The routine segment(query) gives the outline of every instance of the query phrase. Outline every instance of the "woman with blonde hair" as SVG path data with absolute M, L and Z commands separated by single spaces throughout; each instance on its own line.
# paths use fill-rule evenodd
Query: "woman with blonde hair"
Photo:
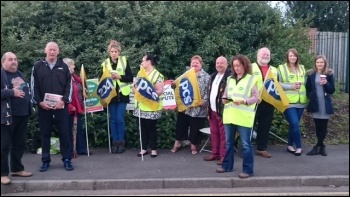
M 117 96 L 111 99 L 111 101 L 108 106 L 109 110 L 110 118 L 110 126 L 112 137 L 113 142 L 111 151 L 113 154 L 118 153 L 123 153 L 125 150 L 125 114 L 127 103 L 129 103 L 130 98 L 129 97 L 131 90 L 130 85 L 133 81 L 133 76 L 131 68 L 129 64 L 126 56 L 121 56 L 121 44 L 115 40 L 111 40 L 109 44 L 107 49 L 109 56 L 101 65 L 101 77 L 106 68 L 110 71 L 113 82 Z
M 307 71 L 308 77 L 306 83 L 306 94 L 309 100 L 307 107 L 307 111 L 312 113 L 312 116 L 314 120 L 316 132 L 317 139 L 317 143 L 310 152 L 306 153 L 310 156 L 320 154 L 323 156 L 327 156 L 324 143 L 323 142 L 327 134 L 328 121 L 332 113 L 334 113 L 332 101 L 330 95 L 335 92 L 333 70 L 328 68 L 326 57 L 322 55 L 316 56 L 314 68 Z
M 305 85 L 306 79 L 306 74 L 304 66 L 300 64 L 300 58 L 298 53 L 296 49 L 292 48 L 287 51 L 286 56 L 286 63 L 278 66 L 278 78 L 281 85 L 286 94 L 289 101 L 289 107 L 284 111 L 284 115 L 289 124 L 288 143 L 287 151 L 292 154 L 299 157 L 302 153 L 302 148 L 300 126 L 300 121 L 304 111 L 305 106 L 307 101 Z M 296 147 L 296 151 L 293 147 L 294 143 Z

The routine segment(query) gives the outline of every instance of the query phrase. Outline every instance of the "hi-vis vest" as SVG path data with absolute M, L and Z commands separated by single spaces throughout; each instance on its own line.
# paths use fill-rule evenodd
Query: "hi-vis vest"
M 124 56 L 119 56 L 116 70 L 113 70 L 111 64 L 110 60 L 109 58 L 104 61 L 101 65 L 103 69 L 103 73 L 107 68 L 109 71 L 113 71 L 117 72 L 118 75 L 125 75 L 126 63 L 126 57 Z M 117 82 L 119 87 L 119 92 L 120 92 L 125 96 L 129 95 L 131 91 L 131 88 L 129 83 L 126 83 L 122 82 L 118 79 L 119 80 L 113 80 L 113 84 L 115 88 Z
M 164 77 L 158 70 L 154 69 L 153 69 L 151 73 L 148 74 L 148 78 L 153 85 L 154 85 L 159 77 L 160 75 L 163 79 Z M 149 111 L 147 112 L 154 111 L 147 107 L 147 105 L 140 103 L 135 99 L 135 105 L 134 103 L 135 109 L 139 104 L 140 110 L 145 111 Z M 160 103 L 157 111 L 162 110 L 163 104 L 163 100 L 164 96 L 162 93 L 159 97 L 160 101 L 159 101 Z M 139 77 L 139 73 L 138 72 L 137 77 Z
M 224 108 L 223 117 L 223 124 L 233 124 L 250 128 L 253 126 L 255 115 L 255 104 L 249 105 L 242 104 L 240 105 L 236 105 L 232 102 L 228 102 L 230 103 L 225 104 Z M 251 93 L 252 89 L 256 83 L 258 79 L 254 75 L 246 74 L 246 76 L 240 80 L 238 84 L 236 84 L 236 79 L 229 77 L 227 80 L 227 98 L 230 98 L 234 100 L 244 100 L 251 97 Z
M 257 63 L 253 63 L 252 66 L 252 73 L 257 79 L 257 85 L 259 93 L 259 96 L 262 90 L 264 80 L 263 75 L 260 69 L 258 64 Z M 266 75 L 267 77 L 269 71 L 270 72 L 272 72 L 274 77 L 277 79 L 278 75 L 277 70 L 276 68 L 270 65 L 269 68 L 268 73 L 267 71 Z
M 278 67 L 282 79 L 282 83 L 285 83 L 291 85 L 298 81 L 302 83 L 299 90 L 292 90 L 294 89 L 289 90 L 285 90 L 285 92 L 290 104 L 297 103 L 305 104 L 307 101 L 306 90 L 305 86 L 306 74 L 305 69 L 303 65 L 299 65 L 301 72 L 302 73 L 295 74 L 289 71 L 289 70 L 286 64 L 283 64 Z

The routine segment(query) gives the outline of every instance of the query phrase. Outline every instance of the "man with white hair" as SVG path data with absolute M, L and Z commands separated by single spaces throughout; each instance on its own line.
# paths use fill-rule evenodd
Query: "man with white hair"
M 2 66 L 1 71 L 1 184 L 6 185 L 12 183 L 8 176 L 11 169 L 11 176 L 28 177 L 32 176 L 32 172 L 25 171 L 21 160 L 25 150 L 28 121 L 31 113 L 31 104 L 28 84 L 23 75 L 18 69 L 18 63 L 16 55 L 11 52 L 6 52 L 1 59 Z M 10 167 L 9 164 L 9 152 L 10 154 Z
M 266 158 L 270 158 L 271 154 L 266 151 L 268 142 L 270 128 L 271 128 L 274 112 L 275 107 L 266 102 L 260 98 L 264 83 L 268 72 L 272 72 L 277 79 L 277 69 L 269 64 L 270 60 L 270 50 L 265 47 L 258 49 L 257 56 L 257 62 L 252 64 L 252 74 L 258 78 L 257 85 L 258 83 L 259 95 L 260 103 L 258 104 L 256 113 L 255 117 L 256 129 L 257 134 L 256 143 L 257 147 L 256 154 Z

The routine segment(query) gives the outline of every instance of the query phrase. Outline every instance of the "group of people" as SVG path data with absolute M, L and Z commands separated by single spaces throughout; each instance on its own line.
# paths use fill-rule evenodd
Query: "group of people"
M 215 171 L 219 173 L 232 171 L 234 166 L 235 139 L 237 130 L 242 145 L 243 171 L 239 174 L 239 178 L 248 178 L 254 174 L 254 155 L 251 141 L 253 128 L 257 127 L 256 154 L 270 159 L 271 154 L 266 150 L 275 107 L 260 98 L 261 92 L 267 75 L 270 71 L 279 81 L 288 98 L 290 104 L 284 115 L 289 124 L 288 142 L 287 151 L 297 156 L 302 155 L 302 147 L 299 123 L 305 107 L 311 112 L 315 122 L 318 142 L 307 155 L 327 155 L 324 142 L 327 132 L 327 126 L 328 120 L 333 111 L 330 95 L 335 92 L 333 73 L 328 67 L 326 59 L 323 55 L 316 58 L 314 68 L 306 72 L 304 66 L 300 64 L 300 58 L 298 52 L 294 49 L 287 50 L 286 63 L 281 65 L 276 68 L 270 65 L 270 50 L 264 47 L 258 50 L 256 62 L 252 64 L 246 55 L 237 55 L 232 58 L 229 69 L 227 59 L 221 56 L 216 59 L 216 71 L 210 75 L 202 68 L 203 60 L 199 55 L 192 56 L 189 67 L 195 70 L 201 98 L 201 102 L 197 106 L 189 107 L 183 111 L 178 111 L 174 147 L 169 151 L 176 153 L 182 148 L 181 141 L 190 140 L 191 154 L 198 154 L 198 148 L 202 141 L 200 129 L 204 128 L 208 118 L 211 134 L 211 155 L 204 156 L 204 161 L 211 161 L 216 160 L 220 167 Z M 18 69 L 17 55 L 9 51 L 2 55 L 1 85 L 1 184 L 10 184 L 9 172 L 13 176 L 30 177 L 33 173 L 25 171 L 21 160 L 25 150 L 27 125 L 34 104 L 38 105 L 38 117 L 42 146 L 42 164 L 39 171 L 43 172 L 48 170 L 51 162 L 50 153 L 50 139 L 55 123 L 60 142 L 60 149 L 64 169 L 70 171 L 74 169 L 71 160 L 75 150 L 80 155 L 92 154 L 88 151 L 85 132 L 82 127 L 82 115 L 85 111 L 84 106 L 84 89 L 83 83 L 79 76 L 74 73 L 75 65 L 74 60 L 69 58 L 62 59 L 58 57 L 60 51 L 57 42 L 48 42 L 45 48 L 46 57 L 35 63 L 32 72 L 30 86 L 23 75 Z M 117 95 L 110 102 L 107 107 L 110 115 L 112 139 L 112 154 L 123 153 L 125 149 L 125 112 L 131 91 L 138 91 L 137 85 L 130 89 L 130 83 L 136 84 L 131 68 L 126 57 L 121 55 L 121 44 L 117 41 L 111 40 L 107 49 L 109 56 L 101 65 L 101 74 L 108 68 Z M 148 154 L 148 145 L 151 150 L 151 158 L 157 157 L 157 120 L 162 116 L 162 103 L 156 110 L 136 100 L 133 115 L 139 119 L 141 140 L 141 149 L 137 156 L 143 156 Z M 157 95 L 163 97 L 164 76 L 156 67 L 156 58 L 148 54 L 142 57 L 141 66 L 144 70 Z M 52 105 L 44 101 L 47 93 L 59 95 L 59 99 Z M 76 140 L 73 140 L 73 124 L 77 124 Z M 8 156 L 11 151 L 11 161 L 9 167 Z M 139 71 L 136 80 L 141 75 Z

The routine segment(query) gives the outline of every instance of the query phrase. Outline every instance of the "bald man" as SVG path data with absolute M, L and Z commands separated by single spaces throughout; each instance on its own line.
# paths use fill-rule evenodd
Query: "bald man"
M 231 73 L 229 69 L 227 69 L 228 63 L 226 57 L 221 56 L 216 59 L 216 70 L 210 77 L 208 93 L 209 93 L 209 103 L 208 110 L 209 120 L 211 135 L 211 155 L 207 155 L 202 158 L 206 161 L 220 160 L 216 164 L 221 165 L 226 153 L 225 140 L 225 133 L 222 119 L 223 107 L 222 100 L 222 96 L 226 87 L 226 79 Z
M 41 135 L 42 147 L 42 165 L 39 170 L 41 172 L 47 171 L 50 166 L 51 159 L 50 156 L 50 148 L 51 144 L 50 140 L 53 129 L 53 124 L 57 124 L 59 140 L 60 142 L 60 150 L 62 157 L 63 165 L 66 171 L 70 171 L 74 169 L 71 162 L 72 152 L 73 154 L 72 139 L 72 134 L 69 132 L 68 105 L 71 101 L 72 93 L 72 87 L 71 74 L 68 66 L 62 59 L 58 57 L 60 51 L 57 43 L 53 42 L 48 42 L 45 48 L 46 58 L 35 63 L 32 72 L 31 82 L 33 99 L 38 105 L 38 113 L 39 127 Z M 50 105 L 43 101 L 46 93 L 55 94 L 61 96 L 62 99 L 58 101 L 55 105 Z
M 2 65 L 1 72 L 1 182 L 3 185 L 10 184 L 9 171 L 11 169 L 11 175 L 16 176 L 27 177 L 32 176 L 32 172 L 25 171 L 21 160 L 25 150 L 27 130 L 28 120 L 31 113 L 31 107 L 29 89 L 28 84 L 25 79 L 23 74 L 18 69 L 18 63 L 16 55 L 11 52 L 6 52 L 2 57 L 1 61 Z M 10 162 L 11 168 L 9 168 L 9 152 L 10 154 Z

